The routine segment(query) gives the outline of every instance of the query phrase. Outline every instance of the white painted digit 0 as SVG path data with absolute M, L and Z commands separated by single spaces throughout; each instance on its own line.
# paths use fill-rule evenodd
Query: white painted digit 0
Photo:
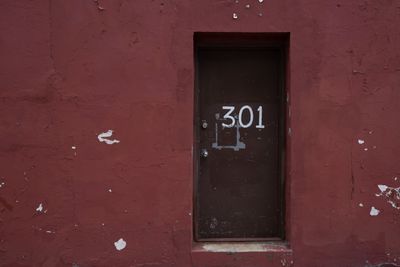
M 245 128 L 247 128 L 251 126 L 253 122 L 253 119 L 254 117 L 252 108 L 248 105 L 246 105 L 242 107 L 239 112 L 239 123 L 240 127 Z M 246 108 L 249 112 L 250 116 L 249 120 L 247 124 L 243 124 L 242 117 L 243 119 L 243 113 Z
M 223 117 L 224 119 L 228 119 L 231 120 L 231 123 L 229 124 L 222 123 L 223 128 L 224 127 L 231 128 L 235 125 L 236 122 L 234 117 L 232 116 L 231 115 L 235 108 L 234 106 L 223 106 L 222 109 L 225 110 L 229 110 Z

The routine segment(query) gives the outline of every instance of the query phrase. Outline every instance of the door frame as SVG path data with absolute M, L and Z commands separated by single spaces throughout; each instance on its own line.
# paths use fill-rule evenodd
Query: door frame
M 288 109 L 289 103 L 287 83 L 288 77 L 288 65 L 289 33 L 212 33 L 196 32 L 193 39 L 194 55 L 194 67 L 195 73 L 194 84 L 193 135 L 193 203 L 193 214 L 192 218 L 193 222 L 193 233 L 192 237 L 194 242 L 235 242 L 282 241 L 287 240 L 288 234 L 287 226 L 288 218 L 288 210 L 286 206 L 288 196 L 286 188 L 287 186 L 287 168 L 288 164 L 287 147 L 287 140 L 290 134 L 288 123 Z M 271 48 L 279 50 L 281 54 L 279 84 L 279 88 L 281 96 L 280 100 L 279 119 L 279 143 L 278 148 L 279 152 L 279 178 L 281 183 L 279 190 L 281 207 L 280 218 L 280 237 L 266 238 L 209 238 L 205 239 L 199 238 L 197 221 L 198 215 L 198 190 L 200 155 L 200 128 L 199 126 L 201 121 L 199 99 L 200 94 L 198 68 L 198 48 L 236 48 L 240 49 L 263 48 Z

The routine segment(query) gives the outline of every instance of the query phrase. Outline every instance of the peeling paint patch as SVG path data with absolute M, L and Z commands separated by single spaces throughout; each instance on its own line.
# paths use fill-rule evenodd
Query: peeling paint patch
M 400 210 L 400 187 L 394 188 L 396 187 L 391 187 L 383 184 L 379 184 L 378 187 L 380 191 L 380 193 L 374 194 L 378 197 L 382 197 L 386 198 L 387 202 L 394 208 L 398 210 Z
M 111 137 L 113 133 L 113 130 L 109 130 L 106 132 L 104 132 L 98 135 L 98 138 L 99 142 L 104 142 L 109 145 L 115 144 L 116 143 L 120 143 L 120 141 L 116 139 L 112 140 L 108 139 L 107 138 Z
M 361 139 L 358 139 L 358 144 L 362 145 L 363 143 L 364 145 L 365 141 Z
M 379 190 L 380 188 L 381 193 L 387 190 L 388 186 L 384 185 L 378 185 Z
M 118 241 L 114 242 L 114 244 L 115 248 L 119 251 L 123 250 L 125 248 L 127 243 L 121 238 Z
M 370 216 L 378 216 L 380 212 L 381 211 L 375 208 L 376 207 L 371 207 L 370 214 Z
M 38 207 L 36 209 L 37 212 L 43 212 L 44 208 L 43 209 L 43 205 L 41 202 Z

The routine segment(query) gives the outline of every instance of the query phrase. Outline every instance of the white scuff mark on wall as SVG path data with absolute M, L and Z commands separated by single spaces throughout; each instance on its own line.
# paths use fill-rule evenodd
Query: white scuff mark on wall
M 238 17 L 237 13 L 233 13 L 232 17 L 234 18 L 232 19 L 238 19 Z
M 0 184 L 0 188 L 1 188 L 5 186 L 5 182 L 1 182 Z
M 359 203 L 359 205 L 358 203 L 359 207 L 364 207 L 363 203 Z
M 387 202 L 388 203 L 394 208 L 398 210 L 400 210 L 400 187 L 391 187 L 383 184 L 379 184 L 378 187 L 380 191 L 380 193 L 378 193 L 374 194 L 378 197 L 382 197 L 386 198 Z
M 77 146 L 71 146 L 71 149 L 74 150 L 74 156 L 77 156 L 76 147 Z
M 368 148 L 364 148 L 364 151 L 368 151 Z
M 370 216 L 375 216 L 379 215 L 380 212 L 381 211 L 372 206 L 370 212 Z
M 263 3 L 264 0 L 257 0 L 260 2 L 258 3 Z
M 123 250 L 126 246 L 127 245 L 126 241 L 124 241 L 121 237 L 118 241 L 114 242 L 114 244 L 115 248 L 119 251 Z
M 98 135 L 98 138 L 99 142 L 104 142 L 109 145 L 115 144 L 116 143 L 120 143 L 120 141 L 116 139 L 111 140 L 106 138 L 108 138 L 111 137 L 113 133 L 113 130 L 109 130 L 106 132 L 104 132 Z
M 37 212 L 43 212 L 43 208 L 44 210 L 43 205 L 41 202 L 38 207 L 36 209 Z
M 55 231 L 52 231 L 48 230 L 44 232 L 47 232 L 45 233 L 51 234 L 55 234 Z
M 113 189 L 108 189 L 108 193 L 109 191 L 111 194 L 112 190 Z
M 362 145 L 363 143 L 364 145 L 365 141 L 361 139 L 358 139 L 358 144 Z

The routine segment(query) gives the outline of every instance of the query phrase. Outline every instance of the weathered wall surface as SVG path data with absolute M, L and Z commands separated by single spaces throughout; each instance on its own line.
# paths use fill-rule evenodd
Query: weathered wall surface
M 347 266 L 383 266 L 400 262 L 400 216 L 399 203 L 400 169 L 398 161 L 400 157 L 400 2 L 396 0 L 350 0 L 346 1 L 266 0 L 165 1 L 161 0 L 122 1 L 27 1 L 2 0 L 0 7 L 0 266 L 219 266 L 296 266 L 300 267 Z M 290 249 L 282 251 L 225 253 L 207 252 L 203 249 L 194 250 L 192 244 L 192 200 L 193 88 L 194 81 L 193 34 L 197 32 L 290 32 L 290 149 L 287 206 L 289 213 L 287 229 Z M 122 238 L 127 246 L 119 251 L 113 243 Z M 101 137 L 110 141 L 100 142 L 97 136 Z M 108 138 L 107 130 L 115 131 Z

